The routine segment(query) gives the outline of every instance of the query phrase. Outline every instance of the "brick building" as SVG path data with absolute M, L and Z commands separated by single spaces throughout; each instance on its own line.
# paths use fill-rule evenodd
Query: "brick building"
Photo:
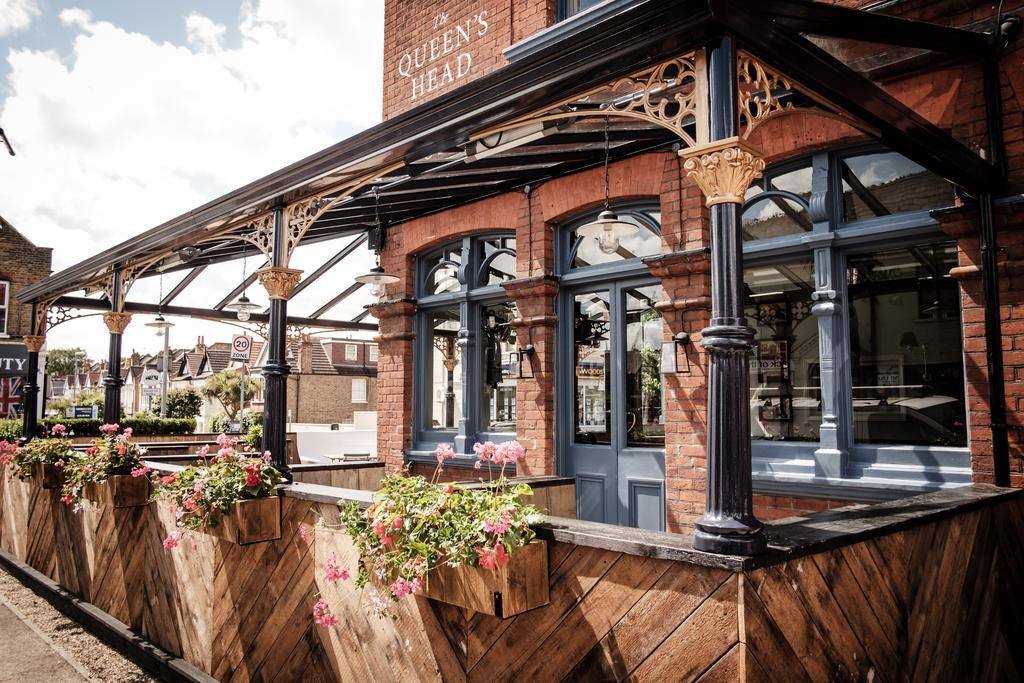
M 42 280 L 50 273 L 52 248 L 35 246 L 4 219 L 0 216 L 0 418 L 13 417 L 21 414 L 20 398 L 27 356 L 23 338 L 32 331 L 32 306 L 20 303 L 16 299 L 17 293 L 26 287 Z M 41 373 L 36 383 L 41 387 L 43 378 Z
M 606 200 L 604 172 L 598 165 L 394 225 L 381 258 L 384 269 L 400 278 L 376 312 L 381 324 L 379 452 L 395 469 L 410 461 L 429 467 L 436 443 L 453 442 L 464 453 L 474 438 L 519 439 L 529 450 L 524 473 L 575 475 L 581 517 L 681 531 L 704 510 L 707 373 L 700 332 L 711 323 L 710 209 L 670 144 L 652 149 L 610 162 L 607 178 L 609 204 L 636 229 L 609 255 L 573 231 L 594 218 Z M 770 518 L 994 478 L 977 202 L 922 166 L 870 140 L 840 117 L 793 110 L 751 129 L 747 142 L 763 153 L 768 169 L 748 190 L 743 208 L 745 315 L 756 332 L 750 391 L 756 513 Z M 387 120 L 414 109 L 428 117 L 431 101 L 486 75 L 508 71 L 531 51 L 581 34 L 635 3 L 538 0 L 484 3 L 386 1 L 383 114 Z M 1024 90 L 1013 84 L 1021 78 L 1021 41 L 1013 41 L 998 59 L 1009 187 L 996 202 L 1002 330 L 1013 483 L 1024 484 L 1020 418 L 1024 391 L 1024 287 L 1020 279 L 1024 222 Z M 856 41 L 818 39 L 816 44 L 869 77 L 928 121 L 976 149 L 987 143 L 981 70 L 968 61 L 906 48 L 885 49 Z M 992 29 L 994 7 L 989 3 L 908 1 L 841 3 L 895 16 L 978 30 Z M 569 150 L 544 143 L 546 124 L 525 142 L 521 166 Z M 483 156 L 489 143 L 501 148 L 513 174 L 515 148 L 497 134 L 466 146 L 467 154 Z M 509 378 L 509 354 L 529 344 L 532 377 Z M 614 120 L 613 137 L 627 136 L 629 120 Z M 588 142 L 601 141 L 599 117 Z M 490 267 L 467 276 L 465 265 Z M 1021 3 L 1006 3 L 1004 12 L 1018 12 Z
M 470 3 L 385 0 L 383 122 L 51 278 L 24 297 L 35 302 L 88 285 L 102 267 L 109 282 L 151 264 L 170 269 L 189 267 L 185 259 L 233 260 L 255 243 L 272 264 L 259 279 L 273 301 L 268 318 L 275 357 L 266 371 L 267 439 L 283 446 L 285 413 L 302 421 L 305 401 L 323 394 L 316 356 L 329 354 L 322 345 L 287 349 L 288 305 L 302 277 L 288 262 L 295 244 L 359 235 L 337 258 L 363 242 L 379 254 L 379 268 L 337 293 L 334 303 L 368 283 L 379 302 L 334 328 L 366 331 L 369 318 L 379 322 L 378 455 L 391 471 L 432 468 L 437 445 L 450 442 L 459 456 L 445 464 L 449 476 L 474 477 L 473 442 L 519 439 L 529 452 L 521 473 L 573 477 L 579 517 L 604 523 L 694 532 L 695 548 L 754 554 L 766 545 L 757 519 L 983 482 L 1024 485 L 1020 414 L 1024 368 L 1021 232 L 1024 228 L 1024 99 L 1021 94 L 1020 0 L 998 4 L 959 0 L 740 3 L 733 0 L 528 0 Z

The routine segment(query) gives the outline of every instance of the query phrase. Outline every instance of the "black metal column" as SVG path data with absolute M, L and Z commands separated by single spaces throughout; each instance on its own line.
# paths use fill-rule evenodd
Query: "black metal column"
M 23 430 L 22 441 L 27 442 L 37 436 L 38 420 L 38 401 L 39 387 L 37 383 L 39 364 L 39 351 L 29 347 L 27 341 L 27 369 L 22 391 L 23 409 Z
M 748 325 L 743 313 L 743 288 L 741 222 L 741 204 L 729 202 L 713 204 L 710 209 L 712 255 L 712 315 L 709 327 L 702 331 L 702 345 L 709 353 L 709 397 L 707 425 L 706 511 L 696 522 L 694 545 L 697 549 L 713 553 L 752 555 L 766 550 L 766 542 L 762 524 L 753 516 L 751 458 L 749 386 L 749 357 L 755 341 L 755 331 Z M 712 142 L 733 138 L 738 134 L 736 53 L 733 40 L 724 38 L 709 47 L 708 58 L 710 134 Z
M 124 383 L 120 366 L 122 343 L 122 335 L 111 332 L 109 338 L 107 375 L 104 381 L 105 388 L 104 409 L 103 418 L 105 423 L 110 424 L 116 423 L 120 420 L 121 390 Z
M 120 418 L 121 400 L 121 389 L 124 383 L 121 371 L 122 336 L 124 329 L 122 322 L 123 316 L 128 315 L 120 312 L 123 303 L 120 299 L 121 283 L 121 272 L 116 272 L 112 276 L 113 280 L 111 288 L 112 296 L 111 306 L 112 312 L 104 316 L 104 321 L 107 325 L 109 333 L 108 358 L 107 376 L 104 380 L 105 391 L 103 421 L 107 424 L 113 424 L 118 422 Z
M 287 326 L 287 300 L 271 298 L 268 328 L 268 349 L 267 360 L 263 368 L 265 398 L 263 430 L 263 448 L 271 452 L 275 466 L 289 482 L 293 479 L 287 463 L 286 446 L 287 401 L 287 378 L 290 373 L 290 368 L 286 360 Z M 287 254 L 286 230 L 283 221 L 283 207 L 278 207 L 274 213 L 274 240 L 272 267 L 284 267 Z

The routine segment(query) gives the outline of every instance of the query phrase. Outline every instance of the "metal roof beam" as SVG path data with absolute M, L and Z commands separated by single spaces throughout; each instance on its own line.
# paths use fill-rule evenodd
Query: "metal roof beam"
M 364 286 L 363 283 L 359 283 L 357 282 L 347 288 L 337 295 L 332 299 L 314 312 L 310 317 L 316 319 Z
M 201 265 L 192 269 L 159 303 L 163 306 L 171 304 L 176 297 L 187 287 L 206 269 L 207 265 Z

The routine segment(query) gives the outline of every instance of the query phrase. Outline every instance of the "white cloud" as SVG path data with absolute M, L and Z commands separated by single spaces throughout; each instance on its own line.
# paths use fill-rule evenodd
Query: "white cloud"
M 187 41 L 190 46 L 201 52 L 217 52 L 223 49 L 223 41 L 226 30 L 226 26 L 217 23 L 207 17 L 194 12 L 186 18 Z
M 325 147 L 375 123 L 380 117 L 383 13 L 381 0 L 355 2 L 265 0 L 242 4 L 239 47 L 223 48 L 224 27 L 195 12 L 187 18 L 188 46 L 159 43 L 73 8 L 62 10 L 60 20 L 77 31 L 71 57 L 64 59 L 54 51 L 12 49 L 6 57 L 10 66 L 8 97 L 0 109 L 0 121 L 18 144 L 18 156 L 7 161 L 0 189 L 0 206 L 5 217 L 37 244 L 54 247 L 54 269 L 60 270 L 256 178 Z M 91 352 L 103 354 L 102 326 L 92 319 L 87 340 Z M 62 339 L 64 327 L 55 329 L 54 344 L 75 343 L 75 339 Z M 233 286 L 235 277 L 224 274 L 223 294 Z
M 26 30 L 35 18 L 42 15 L 37 0 L 3 0 L 0 4 L 0 37 Z

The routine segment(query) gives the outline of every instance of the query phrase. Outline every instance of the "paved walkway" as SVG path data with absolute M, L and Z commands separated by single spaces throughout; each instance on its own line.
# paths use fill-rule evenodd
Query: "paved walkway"
M 88 681 L 54 648 L 51 642 L 43 637 L 4 604 L 0 603 L 0 683 L 21 683 L 40 682 L 67 683 Z

